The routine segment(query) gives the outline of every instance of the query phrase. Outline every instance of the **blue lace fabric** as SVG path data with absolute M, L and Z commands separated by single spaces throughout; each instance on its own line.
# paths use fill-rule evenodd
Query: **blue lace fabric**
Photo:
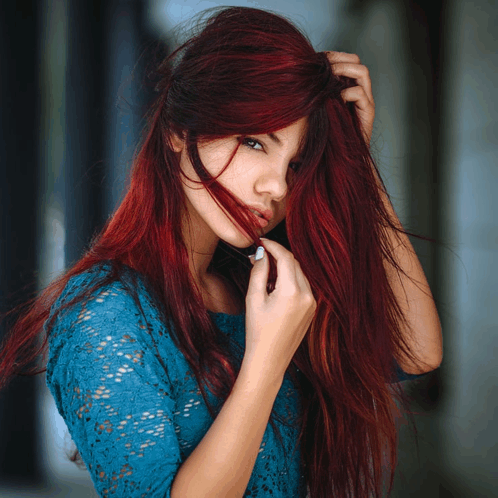
M 128 268 L 137 276 L 137 292 L 146 320 L 125 285 L 117 279 L 108 285 L 99 287 L 90 297 L 58 314 L 48 332 L 49 344 L 46 383 L 92 478 L 96 490 L 102 497 L 170 497 L 171 486 L 179 468 L 206 434 L 213 422 L 188 362 L 173 341 L 152 298 L 139 274 Z M 275 420 L 284 442 L 283 448 L 269 423 L 266 429 L 244 497 L 259 498 L 271 496 L 275 498 L 306 497 L 307 489 L 300 461 L 298 419 L 302 409 L 298 392 L 290 376 L 286 375 L 273 407 L 285 423 Z M 230 315 L 209 312 L 222 333 L 240 346 L 233 351 L 240 365 L 245 345 L 245 314 Z M 92 269 L 71 279 L 53 306 L 45 327 L 58 309 L 110 269 L 110 265 L 104 265 L 97 270 Z M 223 402 L 207 391 L 208 398 L 219 413 Z M 419 377 L 406 374 L 398 367 L 399 379 Z

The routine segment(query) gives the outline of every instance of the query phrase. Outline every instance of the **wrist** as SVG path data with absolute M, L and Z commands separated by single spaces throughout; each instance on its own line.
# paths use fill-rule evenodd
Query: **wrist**
M 266 367 L 259 362 L 256 362 L 248 358 L 244 357 L 237 380 L 245 383 L 248 387 L 252 387 L 256 389 L 275 389 L 277 393 L 283 383 L 285 372 Z

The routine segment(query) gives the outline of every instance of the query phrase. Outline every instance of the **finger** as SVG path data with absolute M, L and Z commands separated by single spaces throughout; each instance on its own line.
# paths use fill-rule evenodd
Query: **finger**
M 298 260 L 297 259 L 295 260 L 296 264 L 296 278 L 301 290 L 307 290 L 312 295 L 312 291 L 311 286 L 306 276 L 302 270 L 301 266 Z
M 266 250 L 275 257 L 277 265 L 277 279 L 275 289 L 291 289 L 297 285 L 295 259 L 291 252 L 276 242 L 265 238 L 261 238 L 262 243 Z
M 251 296 L 252 299 L 264 299 L 267 295 L 266 291 L 269 274 L 269 263 L 268 256 L 264 250 L 262 259 L 255 261 L 254 258 L 250 258 L 253 266 L 247 291 L 247 297 Z
M 353 54 L 344 52 L 329 51 L 325 51 L 330 63 L 335 64 L 333 63 L 344 62 L 358 64 L 361 62 L 359 57 L 357 54 Z
M 368 98 L 363 88 L 364 87 L 357 86 L 355 87 L 351 87 L 344 90 L 341 93 L 342 98 L 347 102 L 354 102 L 358 109 L 365 113 L 370 114 L 371 112 L 373 118 L 374 111 L 375 107 L 373 103 Z
M 334 63 L 332 67 L 333 73 L 340 76 L 344 76 L 349 77 L 356 80 L 359 86 L 363 88 L 367 97 L 373 105 L 374 101 L 371 84 L 371 80 L 368 69 L 365 65 L 346 63 L 340 62 L 342 63 Z
M 361 122 L 361 124 L 367 144 L 370 143 L 370 140 L 373 129 L 373 125 L 375 113 L 375 107 L 368 99 L 362 87 L 352 87 L 342 91 L 341 94 L 342 98 L 347 102 L 354 102 L 357 109 L 358 116 Z

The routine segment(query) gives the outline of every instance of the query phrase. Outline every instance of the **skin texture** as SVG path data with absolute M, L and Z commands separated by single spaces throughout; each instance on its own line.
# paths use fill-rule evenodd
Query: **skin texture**
M 298 160 L 299 145 L 306 132 L 307 118 L 303 118 L 273 134 L 282 142 L 278 145 L 267 135 L 254 135 L 243 142 L 230 164 L 218 181 L 246 204 L 264 206 L 273 210 L 274 215 L 267 227 L 261 228 L 261 235 L 266 234 L 285 218 L 288 183 L 291 179 L 293 163 Z M 183 178 L 183 186 L 191 219 L 190 232 L 186 221 L 184 225 L 184 235 L 187 246 L 191 252 L 190 269 L 197 283 L 208 292 L 219 283 L 214 276 L 206 273 L 220 238 L 236 247 L 245 248 L 253 244 L 215 202 L 204 187 Z M 237 144 L 237 135 L 198 145 L 200 158 L 211 175 L 216 176 L 225 166 Z M 176 136 L 172 140 L 175 152 L 179 154 L 181 167 L 189 179 L 199 180 L 187 155 L 183 140 Z
M 261 229 L 261 235 L 266 234 L 284 219 L 287 190 L 287 184 L 293 172 L 289 165 L 296 160 L 300 139 L 306 133 L 307 119 L 303 118 L 275 133 L 282 145 L 275 144 L 267 135 L 256 135 L 252 137 L 260 143 L 247 142 L 241 147 L 224 173 L 217 180 L 247 204 L 260 204 L 273 210 L 274 216 L 267 227 Z M 234 292 L 229 283 L 214 275 L 208 274 L 207 270 L 220 238 L 238 248 L 247 248 L 251 243 L 218 206 L 206 190 L 185 179 L 183 186 L 191 219 L 190 231 L 187 221 L 184 222 L 184 237 L 190 252 L 190 270 L 203 295 L 207 309 L 235 313 L 241 312 L 241 298 L 233 298 Z M 339 52 L 326 52 L 334 73 L 356 79 L 358 86 L 344 90 L 341 95 L 345 101 L 355 102 L 367 142 L 370 142 L 375 112 L 369 72 L 357 55 Z M 199 145 L 199 154 L 204 165 L 214 177 L 224 167 L 236 145 L 236 135 Z M 179 155 L 182 169 L 190 179 L 199 180 L 187 156 L 184 141 L 176 135 L 172 137 L 174 151 Z

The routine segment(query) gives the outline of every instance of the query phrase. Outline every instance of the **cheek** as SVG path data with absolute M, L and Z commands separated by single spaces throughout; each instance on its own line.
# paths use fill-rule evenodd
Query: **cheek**
M 285 206 L 279 210 L 279 212 L 276 217 L 277 223 L 277 224 L 279 223 L 285 218 L 286 214 Z
M 198 146 L 199 156 L 206 170 L 213 176 L 217 176 L 228 162 L 233 151 L 233 148 L 229 139 L 221 139 Z M 220 178 L 225 177 L 227 172 L 234 169 L 233 168 L 234 159 L 231 163 Z
M 275 213 L 274 219 L 271 224 L 272 228 L 279 224 L 285 217 L 286 215 L 286 206 L 285 199 L 283 202 L 279 203 Z

